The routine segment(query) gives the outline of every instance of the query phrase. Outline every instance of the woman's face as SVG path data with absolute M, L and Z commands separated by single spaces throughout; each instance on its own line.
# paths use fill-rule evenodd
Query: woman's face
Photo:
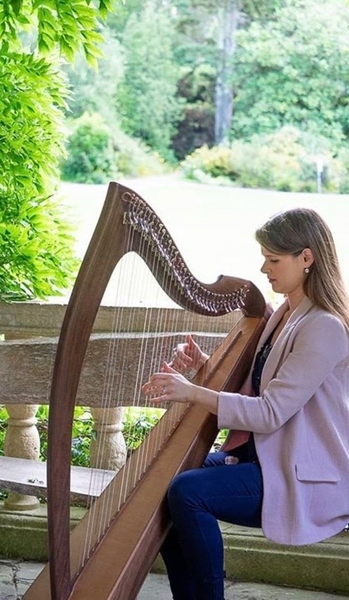
M 313 262 L 308 255 L 308 249 L 303 250 L 297 257 L 291 254 L 277 254 L 263 247 L 261 249 L 264 260 L 261 270 L 262 273 L 266 274 L 274 292 L 290 295 L 300 292 L 303 293 L 303 285 L 305 274 L 305 268 L 310 266 Z

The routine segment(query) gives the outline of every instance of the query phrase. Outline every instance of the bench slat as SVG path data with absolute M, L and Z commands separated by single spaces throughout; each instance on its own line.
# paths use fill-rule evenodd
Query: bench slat
M 0 489 L 6 491 L 11 491 L 19 493 L 46 497 L 46 463 L 38 461 L 18 458 L 14 457 L 0 456 Z M 72 466 L 71 469 L 71 495 L 72 501 L 77 500 L 85 501 L 89 498 L 97 498 L 117 473 L 114 471 Z

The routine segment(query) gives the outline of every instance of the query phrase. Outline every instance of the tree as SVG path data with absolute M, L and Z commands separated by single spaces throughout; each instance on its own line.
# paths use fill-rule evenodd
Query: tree
M 218 8 L 218 58 L 215 97 L 215 144 L 221 144 L 227 137 L 231 127 L 232 117 L 232 110 L 233 92 L 231 83 L 232 75 L 233 56 L 236 46 L 236 34 L 241 16 L 239 5 L 241 3 L 234 0 L 225 0 Z
M 148 146 L 157 151 L 165 158 L 169 158 L 169 147 L 175 124 L 179 114 L 179 106 L 176 97 L 176 86 L 178 78 L 178 69 L 174 61 L 173 38 L 174 29 L 171 14 L 167 7 L 158 2 L 152 0 L 145 3 L 140 14 L 133 14 L 129 17 L 121 39 L 125 57 L 125 77 L 118 90 L 118 106 L 122 124 L 127 133 L 142 139 Z
M 252 22 L 248 28 L 239 32 L 237 37 L 238 45 L 234 60 L 235 65 L 233 81 L 235 91 L 233 133 L 235 137 L 250 137 L 254 134 L 272 132 L 287 124 L 296 126 L 302 130 L 322 135 L 338 144 L 349 132 L 348 126 L 349 42 L 348 30 L 349 24 L 349 6 L 343 1 L 334 0 L 322 4 L 320 11 L 317 0 L 287 0 L 286 5 L 278 9 L 273 19 L 264 23 Z
M 252 20 L 265 21 L 284 0 L 173 0 L 178 12 L 177 19 L 178 41 L 177 56 L 182 65 L 189 63 L 196 66 L 205 62 L 215 69 L 215 92 L 212 100 L 214 104 L 215 136 L 215 143 L 219 144 L 228 138 L 231 127 L 233 110 L 233 82 L 234 54 L 236 50 L 236 33 L 240 27 L 245 27 Z
M 95 113 L 99 113 L 107 120 L 111 122 L 118 118 L 116 107 L 116 91 L 122 80 L 124 75 L 123 56 L 123 50 L 119 41 L 112 36 L 110 29 L 103 27 L 103 32 L 104 40 L 100 47 L 102 51 L 102 55 L 98 60 L 98 68 L 96 69 L 87 62 L 83 53 L 81 51 L 76 57 L 74 63 L 65 65 L 64 69 L 68 75 L 71 92 L 67 100 L 68 110 L 67 116 L 71 118 L 79 118 L 84 112 Z
M 67 286 L 76 267 L 72 252 L 72 239 L 61 215 L 51 197 L 54 192 L 54 183 L 59 177 L 58 162 L 64 150 L 60 128 L 62 124 L 61 110 L 65 85 L 60 73 L 43 59 L 39 59 L 29 54 L 11 53 L 6 56 L 0 55 L 0 109 L 1 113 L 0 126 L 1 151 L 0 156 L 0 167 L 2 175 L 0 187 L 0 297 L 4 300 L 20 300 L 54 295 Z
M 109 0 L 101 0 L 98 8 L 84 0 L 1 0 L 0 5 L 0 136 L 1 142 L 0 165 L 2 176 L 0 187 L 0 297 L 4 300 L 21 300 L 55 295 L 67 287 L 76 271 L 77 264 L 73 251 L 73 240 L 70 229 L 53 199 L 59 183 L 59 165 L 64 153 L 64 136 L 63 132 L 64 112 L 68 89 L 57 56 L 57 48 L 66 59 L 72 60 L 76 52 L 82 48 L 88 61 L 94 63 L 99 53 L 98 44 L 102 38 L 97 31 L 99 14 L 104 14 L 111 6 Z

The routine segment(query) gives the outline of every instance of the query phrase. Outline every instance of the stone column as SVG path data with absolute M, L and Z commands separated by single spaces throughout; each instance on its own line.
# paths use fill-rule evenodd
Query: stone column
M 122 433 L 123 427 L 122 421 L 125 409 L 120 406 L 115 408 L 91 408 L 91 413 L 95 423 L 94 428 L 97 436 L 91 440 L 90 451 L 91 466 L 96 468 L 112 470 L 118 471 L 125 463 L 127 455 L 126 444 Z
M 4 450 L 5 456 L 34 460 L 38 460 L 40 452 L 40 440 L 38 430 L 36 426 L 37 420 L 35 416 L 39 405 L 10 404 L 5 407 L 9 415 L 7 432 L 5 437 Z M 34 496 L 10 492 L 9 496 L 4 502 L 4 508 L 12 510 L 23 511 L 38 508 L 40 504 L 39 500 Z

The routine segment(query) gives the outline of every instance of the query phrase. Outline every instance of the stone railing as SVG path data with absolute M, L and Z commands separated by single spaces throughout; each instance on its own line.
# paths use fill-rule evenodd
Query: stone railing
M 76 404 L 89 408 L 97 435 L 90 445 L 90 465 L 104 469 L 117 470 L 124 464 L 126 457 L 126 447 L 122 431 L 125 406 L 134 405 L 135 381 L 134 375 L 139 369 L 139 358 L 142 353 L 146 373 L 154 362 L 154 355 L 158 363 L 170 358 L 172 348 L 183 336 L 189 326 L 187 313 L 180 309 L 133 309 L 101 307 L 97 316 L 87 351 L 78 391 Z M 37 426 L 36 412 L 41 404 L 49 404 L 51 376 L 59 333 L 65 310 L 65 305 L 32 303 L 0 304 L 0 331 L 4 339 L 0 343 L 0 404 L 5 406 L 9 416 L 4 448 L 4 456 L 38 460 L 40 452 L 40 442 Z M 127 372 L 122 378 L 122 399 L 117 394 L 109 399 L 108 408 L 101 407 L 101 390 L 105 382 L 105 371 L 111 341 L 117 338 L 121 355 L 126 358 Z M 233 314 L 211 320 L 197 315 L 192 315 L 190 330 L 196 332 L 198 341 L 206 351 L 210 352 L 231 327 L 237 317 Z M 12 491 L 5 502 L 6 508 L 14 510 L 26 510 L 37 507 L 39 502 L 37 497 Z M 115 321 L 119 323 L 117 333 L 111 333 Z M 212 320 L 215 326 L 215 335 L 206 333 L 212 328 Z M 132 321 L 132 331 L 127 329 Z

